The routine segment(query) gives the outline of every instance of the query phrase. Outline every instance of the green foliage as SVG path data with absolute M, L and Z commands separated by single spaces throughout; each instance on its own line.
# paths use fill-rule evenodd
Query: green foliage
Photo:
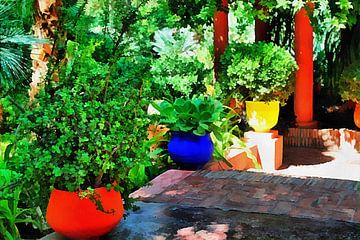
M 148 102 L 143 94 L 146 73 L 150 70 L 151 50 L 150 37 L 156 30 L 156 20 L 149 16 L 149 22 L 143 22 L 156 8 L 151 8 L 146 1 L 94 1 L 65 2 L 56 38 L 55 47 L 58 51 L 57 59 L 51 59 L 45 88 L 18 121 L 16 152 L 9 162 L 9 167 L 15 171 L 23 173 L 22 180 L 30 197 L 26 202 L 27 206 L 35 207 L 39 206 L 45 210 L 50 192 L 54 188 L 72 191 L 76 191 L 103 186 L 116 182 L 115 190 L 120 191 L 125 201 L 125 208 L 129 207 L 131 202 L 128 196 L 134 189 L 146 183 L 156 167 L 158 173 L 164 166 L 160 158 L 153 158 L 154 153 L 149 153 L 149 145 L 146 141 L 149 118 L 146 112 Z M 54 75 L 60 79 L 56 82 L 52 82 Z
M 6 162 L 8 161 L 11 155 L 10 153 L 13 146 L 11 143 L 12 137 L 8 135 L 2 135 L 0 138 L 0 234 L 5 240 L 20 239 L 20 234 L 16 224 L 21 223 L 31 223 L 35 224 L 35 222 L 31 219 L 32 209 L 20 208 L 20 196 L 23 190 L 20 181 L 21 174 L 19 174 L 7 168 Z
M 23 92 L 19 91 L 20 92 L 13 92 L 10 96 L 10 94 L 2 98 L 0 98 L 0 105 L 3 108 L 2 119 L 0 122 L 0 133 L 12 132 L 13 131 L 17 128 L 17 119 L 20 115 L 24 109 L 22 106 L 27 104 L 28 100 L 28 96 Z
M 222 91 L 225 94 L 239 97 L 239 95 L 245 96 L 257 101 L 264 101 L 277 100 L 284 103 L 293 91 L 294 80 L 293 75 L 297 67 L 294 58 L 285 50 L 271 43 L 258 42 L 251 44 L 230 44 L 226 49 L 221 59 L 221 70 L 220 83 Z
M 314 5 L 314 17 L 316 16 L 317 19 L 313 18 L 312 22 L 314 26 L 318 26 L 324 23 L 328 22 L 338 30 L 346 26 L 352 26 L 354 23 L 354 17 L 352 14 L 353 5 L 356 4 L 356 1 L 346 0 L 331 1 L 325 0 L 320 0 L 316 1 L 313 1 Z M 293 15 L 304 6 L 310 12 L 309 4 L 307 4 L 308 0 L 299 0 L 295 1 L 285 0 L 261 0 L 260 3 L 261 5 L 267 7 L 267 12 L 259 10 L 258 12 L 264 19 L 273 17 L 273 11 L 278 10 L 286 10 L 292 12 Z M 330 8 L 330 12 L 326 11 Z M 253 2 L 252 0 L 247 2 Z
M 113 67 L 113 73 L 105 64 L 95 61 L 92 57 L 96 47 L 101 43 L 92 42 L 87 45 L 69 41 L 67 45 L 67 64 L 60 68 L 60 82 L 47 87 L 47 92 L 43 91 L 34 104 L 33 108 L 26 112 L 21 119 L 18 131 L 21 136 L 27 136 L 17 142 L 17 153 L 14 157 L 13 163 L 15 168 L 24 173 L 24 179 L 29 185 L 33 186 L 34 194 L 39 196 L 41 202 L 45 204 L 52 188 L 75 191 L 89 187 L 99 187 L 117 181 L 125 199 L 128 192 L 135 187 L 145 183 L 147 179 L 145 168 L 152 165 L 152 161 L 147 155 L 147 149 L 142 148 L 142 141 L 147 137 L 146 127 L 149 122 L 144 111 L 146 104 L 140 94 L 139 82 L 120 72 L 123 67 L 133 68 L 137 67 L 131 60 L 125 61 L 121 59 L 117 67 Z
M 353 101 L 357 103 L 360 103 L 360 60 L 357 60 L 344 69 L 340 79 L 340 92 L 341 96 L 344 101 L 349 100 Z
M 254 16 L 257 12 L 251 3 L 242 1 L 238 1 L 229 5 L 228 22 L 229 20 L 229 40 L 231 43 L 236 42 L 236 43 L 247 42 L 253 42 L 255 36 L 254 32 L 255 26 L 255 20 Z
M 18 187 L 14 190 L 12 198 L 5 200 L 0 198 L 0 233 L 4 238 L 6 240 L 13 240 L 20 239 L 20 234 L 16 225 L 16 224 L 21 223 L 34 223 L 34 221 L 30 218 L 29 214 L 31 213 L 32 209 L 20 208 L 19 205 L 21 190 L 22 188 Z
M 201 136 L 213 131 L 215 127 L 215 122 L 219 120 L 223 110 L 222 104 L 218 101 L 210 97 L 202 96 L 198 97 L 194 97 L 190 99 L 177 98 L 173 103 L 167 101 L 163 101 L 158 105 L 155 103 L 153 104 L 156 109 L 160 112 L 161 120 L 160 122 L 168 127 L 173 131 L 187 132 L 191 132 L 196 135 Z
M 234 148 L 243 150 L 252 161 L 256 169 L 260 169 L 261 167 L 258 162 L 256 157 L 253 154 L 248 148 L 245 141 L 241 140 L 242 132 L 238 126 L 241 120 L 240 116 L 232 109 L 230 107 L 230 111 L 219 121 L 215 123 L 218 129 L 217 131 L 213 131 L 210 136 L 214 145 L 214 150 L 213 155 L 214 159 L 218 161 L 222 161 L 227 164 L 230 168 L 233 167 L 226 157 L 232 147 L 233 150 Z
M 211 133 L 211 138 L 214 145 L 214 150 L 213 155 L 214 159 L 224 161 L 229 167 L 233 166 L 227 161 L 226 156 L 227 151 L 235 144 L 239 145 L 244 146 L 240 140 L 237 136 L 240 136 L 241 132 L 237 124 L 242 118 L 236 118 L 239 120 L 234 121 L 230 120 L 238 116 L 234 111 L 230 111 L 226 116 L 222 118 L 214 124 L 222 131 L 216 131 Z
M 155 32 L 153 47 L 153 50 L 159 54 L 160 56 L 165 57 L 175 55 L 187 56 L 191 56 L 195 55 L 195 51 L 199 48 L 199 45 L 195 38 L 196 37 L 194 32 L 191 32 L 189 28 L 182 28 L 178 30 L 176 29 L 165 28 Z
M 29 81 L 31 73 L 30 50 L 31 44 L 45 42 L 35 38 L 29 34 L 29 17 L 31 8 L 28 7 L 32 5 L 28 0 L 17 1 L 11 0 L 1 0 L 0 3 L 0 97 L 6 95 L 9 91 L 14 89 L 25 82 Z
M 359 53 L 360 47 L 359 37 L 360 31 L 360 5 L 358 1 L 320 1 L 315 8 L 312 20 L 314 27 L 315 36 L 314 45 L 314 54 L 315 60 L 314 62 L 316 73 L 324 88 L 332 92 L 336 92 L 339 90 L 340 78 L 341 74 L 345 67 L 351 63 L 355 59 L 360 57 Z
M 168 2 L 168 6 L 171 12 L 180 18 L 180 22 L 181 26 L 185 27 L 190 26 L 194 28 L 205 24 L 210 25 L 212 24 L 214 14 L 217 6 L 219 6 L 219 0 L 209 0 L 205 1 L 197 0 L 173 0 Z
M 344 68 L 352 62 L 353 57 L 359 58 L 359 54 L 360 14 L 360 2 L 352 0 L 339 0 L 333 1 L 323 0 L 311 1 L 314 5 L 313 12 L 305 0 L 289 1 L 291 0 L 262 0 L 259 4 L 265 7 L 255 10 L 255 1 L 251 0 L 238 1 L 234 0 L 229 1 L 230 13 L 229 23 L 230 31 L 230 42 L 249 42 L 249 36 L 254 36 L 246 34 L 247 28 L 254 28 L 253 21 L 255 17 L 265 21 L 269 26 L 269 31 L 268 35 L 271 42 L 288 50 L 292 51 L 294 44 L 294 16 L 303 6 L 307 10 L 314 30 L 314 52 L 315 80 L 321 83 L 323 87 L 332 92 L 337 92 L 339 85 L 339 78 Z M 236 27 L 240 31 L 236 31 L 233 26 L 233 12 L 236 17 Z M 243 38 L 244 34 L 247 38 L 247 41 Z
M 160 56 L 152 62 L 151 70 L 153 86 L 156 89 L 161 89 L 161 96 L 153 90 L 155 97 L 172 99 L 183 96 L 191 96 L 205 91 L 205 82 L 212 82 L 213 75 L 212 70 L 212 57 L 208 48 L 201 45 L 196 39 L 196 34 L 191 32 L 189 28 L 182 28 L 178 30 L 167 28 L 157 31 L 154 38 L 153 49 Z

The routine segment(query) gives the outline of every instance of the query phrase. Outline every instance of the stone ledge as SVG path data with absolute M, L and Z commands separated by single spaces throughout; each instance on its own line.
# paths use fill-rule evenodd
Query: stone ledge
M 175 184 L 179 182 L 185 178 L 193 174 L 193 171 L 188 171 L 171 169 L 158 176 L 151 181 L 147 186 L 145 186 L 130 194 L 130 197 L 133 198 L 140 200 L 142 199 L 149 198 L 153 197 L 158 194 L 165 190 L 166 188 Z

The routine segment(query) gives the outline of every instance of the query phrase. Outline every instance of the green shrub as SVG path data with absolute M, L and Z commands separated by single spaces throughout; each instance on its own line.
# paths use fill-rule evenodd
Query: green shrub
M 178 97 L 186 96 L 187 97 L 205 92 L 205 83 L 211 83 L 213 78 L 212 63 L 212 57 L 209 51 L 209 49 L 201 45 L 196 39 L 196 34 L 192 32 L 187 28 L 176 29 L 164 28 L 164 29 L 157 31 L 154 38 L 153 49 L 159 56 L 158 58 L 153 61 L 151 67 L 152 81 L 156 90 L 153 92 L 155 98 L 162 99 L 166 98 L 173 100 Z
M 289 52 L 282 48 L 270 43 L 259 42 L 250 44 L 230 44 L 226 49 L 221 59 L 221 64 L 220 83 L 223 94 L 237 97 L 241 96 L 257 101 L 266 101 L 277 100 L 284 103 L 293 92 L 294 86 L 294 73 L 297 68 L 296 62 Z
M 136 73 L 136 69 L 142 68 L 131 60 L 119 59 L 112 72 L 106 64 L 95 61 L 92 56 L 98 43 L 93 42 L 88 45 L 69 41 L 67 45 L 67 64 L 59 68 L 60 79 L 58 83 L 47 86 L 46 91 L 42 91 L 30 110 L 20 119 L 18 133 L 20 138 L 17 143 L 16 153 L 12 160 L 12 167 L 23 174 L 24 185 L 33 190 L 32 205 L 40 204 L 45 209 L 50 191 L 54 188 L 71 191 L 76 191 L 103 186 L 109 186 L 116 180 L 115 189 L 121 191 L 123 198 L 127 199 L 128 194 L 136 187 L 140 186 L 148 181 L 146 168 L 152 166 L 155 161 L 148 156 L 149 147 L 144 143 L 147 136 L 147 127 L 150 122 L 145 111 L 148 103 L 141 95 L 141 79 L 120 73 L 126 68 L 127 74 Z
M 344 101 L 349 100 L 354 101 L 352 102 L 360 103 L 360 60 L 357 60 L 345 68 L 341 76 L 339 84 L 341 97 Z

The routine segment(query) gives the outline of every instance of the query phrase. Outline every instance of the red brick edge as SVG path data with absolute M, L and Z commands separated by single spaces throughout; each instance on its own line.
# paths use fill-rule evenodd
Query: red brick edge
M 309 147 L 321 149 L 336 150 L 346 147 L 350 147 L 358 151 L 360 146 L 360 131 L 345 129 L 309 129 L 293 128 L 289 128 L 284 134 L 284 146 L 299 147 Z

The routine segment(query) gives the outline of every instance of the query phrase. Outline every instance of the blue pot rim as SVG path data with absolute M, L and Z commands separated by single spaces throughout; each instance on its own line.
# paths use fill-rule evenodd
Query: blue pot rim
M 208 132 L 201 136 L 197 135 L 195 135 L 195 134 L 191 132 L 175 131 L 170 131 L 172 137 L 173 136 L 190 136 L 188 135 L 192 136 L 201 137 L 208 136 L 211 134 L 209 133 Z

